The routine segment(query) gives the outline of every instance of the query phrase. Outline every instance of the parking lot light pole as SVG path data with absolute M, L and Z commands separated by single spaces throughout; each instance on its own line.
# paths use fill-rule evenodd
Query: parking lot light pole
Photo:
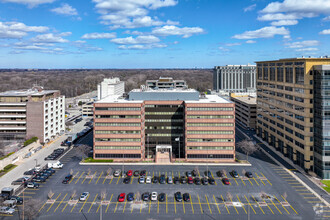
M 178 141 L 179 145 L 179 160 L 180 158 L 180 136 L 176 138 L 175 137 L 175 141 Z
M 35 167 L 37 167 L 37 164 L 38 160 L 36 159 L 34 159 L 36 163 Z

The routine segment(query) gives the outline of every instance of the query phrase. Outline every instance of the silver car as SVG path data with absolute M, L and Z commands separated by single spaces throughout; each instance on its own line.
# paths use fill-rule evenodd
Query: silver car
M 121 172 L 120 170 L 116 170 L 113 175 L 115 176 L 113 177 L 119 177 Z
M 168 184 L 173 184 L 173 181 L 172 176 L 169 176 L 168 179 Z
M 88 197 L 89 196 L 89 192 L 83 192 L 81 195 L 79 200 L 81 201 L 85 201 Z
M 145 182 L 145 179 L 142 175 L 139 179 L 139 183 L 142 184 Z

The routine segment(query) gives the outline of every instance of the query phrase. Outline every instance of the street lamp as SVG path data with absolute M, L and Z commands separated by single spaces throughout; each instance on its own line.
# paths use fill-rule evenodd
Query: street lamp
M 178 141 L 179 145 L 179 160 L 180 158 L 180 136 L 176 138 L 175 137 L 175 141 Z
M 35 167 L 37 167 L 37 163 L 38 165 L 37 161 L 39 160 L 35 159 L 34 159 L 36 163 Z

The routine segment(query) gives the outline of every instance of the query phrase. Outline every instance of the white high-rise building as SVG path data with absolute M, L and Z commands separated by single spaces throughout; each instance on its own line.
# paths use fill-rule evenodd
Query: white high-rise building
M 98 90 L 98 100 L 100 100 L 110 95 L 123 95 L 125 91 L 125 83 L 118 78 L 117 77 L 115 78 L 105 78 L 100 84 L 99 83 L 97 88 Z

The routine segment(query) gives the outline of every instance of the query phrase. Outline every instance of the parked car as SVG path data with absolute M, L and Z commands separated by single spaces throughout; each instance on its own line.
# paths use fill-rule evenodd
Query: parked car
M 152 180 L 152 182 L 156 184 L 157 182 L 158 184 L 158 177 L 156 176 L 154 176 Z
M 14 200 L 18 203 L 16 204 L 23 204 L 23 198 L 22 198 L 18 196 L 13 196 L 15 195 L 11 196 L 10 195 L 9 200 Z
M 84 201 L 88 198 L 89 194 L 89 192 L 83 192 L 80 197 L 79 199 L 80 201 Z
M 150 196 L 148 192 L 146 192 L 142 194 L 142 200 L 145 201 L 149 201 L 149 198 Z
M 130 169 L 127 173 L 127 176 L 130 177 L 133 175 L 133 171 L 131 170 Z
M 194 182 L 192 177 L 188 177 L 188 184 L 193 184 L 193 182 Z
M 205 171 L 205 175 L 210 178 L 212 178 L 212 174 L 211 171 L 207 170 L 209 171 Z
M 209 178 L 208 181 L 210 185 L 215 185 L 215 179 L 213 178 Z
M 147 184 L 151 184 L 151 176 L 147 176 L 146 181 Z
M 194 176 L 199 176 L 199 174 L 197 170 L 193 170 L 192 173 L 193 176 L 196 177 Z
M 182 196 L 181 192 L 176 192 L 175 195 L 175 200 L 178 202 L 182 202 Z
M 132 193 L 128 193 L 127 196 L 127 201 L 134 201 L 134 193 L 130 192 Z
M 28 188 L 39 188 L 40 185 L 38 183 L 32 182 L 28 182 L 26 186 Z
M 181 182 L 182 184 L 186 184 L 187 182 L 187 178 L 183 176 L 181 178 Z
M 224 172 L 224 171 L 221 170 L 217 172 L 218 177 L 225 178 L 226 176 Z
M 142 175 L 139 179 L 139 183 L 142 184 L 145 182 L 145 179 Z
M 165 175 L 161 175 L 159 181 L 160 184 L 165 184 L 166 182 L 166 180 Z
M 142 170 L 140 173 L 140 176 L 145 176 L 146 174 L 146 170 Z
M 244 174 L 249 178 L 253 178 L 253 176 L 251 172 L 248 171 Z
M 175 176 L 173 180 L 174 184 L 179 184 L 180 182 L 179 177 L 176 176 L 176 178 Z
M 197 185 L 201 185 L 201 181 L 200 178 L 196 177 L 195 180 L 195 184 Z
M 238 178 L 239 177 L 237 171 L 236 170 L 232 170 L 232 172 L 231 173 L 234 178 Z
M 33 169 L 29 169 L 29 170 L 24 172 L 24 175 L 33 175 L 35 170 Z
M 208 185 L 208 179 L 205 177 L 203 177 L 202 180 L 202 184 L 204 185 Z
M 167 182 L 169 184 L 173 184 L 173 180 L 171 176 L 169 176 Z
M 126 194 L 125 193 L 121 193 L 118 197 L 118 202 L 124 202 L 126 197 Z
M 11 183 L 11 185 L 20 185 L 25 182 L 27 181 L 23 178 L 20 178 L 16 180 Z
M 229 179 L 227 178 L 223 178 L 222 180 L 225 185 L 230 185 Z
M 140 172 L 137 170 L 136 171 L 135 170 L 133 174 L 135 177 L 139 176 Z
M 188 171 L 186 173 L 187 178 L 188 177 L 192 177 L 192 172 Z
M 129 177 L 125 177 L 123 181 L 124 184 L 129 184 L 131 180 L 131 178 Z
M 157 201 L 158 194 L 156 193 L 158 192 L 152 192 L 151 195 L 151 201 Z
M 189 193 L 184 193 L 183 195 L 183 199 L 185 202 L 189 202 L 190 201 L 190 197 Z
M 13 214 L 15 211 L 15 209 L 9 207 L 3 206 L 4 207 L 0 207 L 0 213 L 5 214 Z
M 166 199 L 166 194 L 164 193 L 160 193 L 158 197 L 158 199 L 160 202 L 164 202 Z
M 113 175 L 115 176 L 113 177 L 119 177 L 121 172 L 120 170 L 115 170 Z

